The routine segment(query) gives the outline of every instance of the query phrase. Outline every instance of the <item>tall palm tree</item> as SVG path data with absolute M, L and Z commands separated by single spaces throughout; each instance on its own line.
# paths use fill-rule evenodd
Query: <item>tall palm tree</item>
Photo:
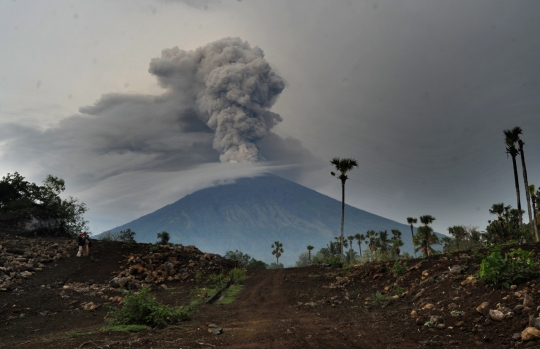
M 527 203 L 529 219 L 530 224 L 531 228 L 531 232 L 535 238 L 538 243 L 539 240 L 538 232 L 536 225 L 533 223 L 531 207 L 531 202 L 530 193 L 528 189 L 529 185 L 528 184 L 527 173 L 525 161 L 524 148 L 523 150 L 524 143 L 520 136 L 522 134 L 522 130 L 520 127 L 516 127 L 511 131 L 517 135 L 517 142 L 519 146 L 519 151 L 521 158 L 522 167 L 523 173 L 523 177 L 525 188 Z
M 420 222 L 425 225 L 419 228 L 417 234 L 420 238 L 422 245 L 422 250 L 427 258 L 433 251 L 430 244 L 438 243 L 438 237 L 433 233 L 433 229 L 429 226 L 436 218 L 430 215 L 429 215 L 419 216 Z
M 361 246 L 362 240 L 363 242 L 366 238 L 364 234 L 361 234 L 357 233 L 356 235 L 355 233 L 355 238 L 357 241 L 359 249 L 359 254 L 360 258 L 362 257 L 362 253 Z
M 408 224 L 409 224 L 411 229 L 412 241 L 414 241 L 414 237 L 413 224 L 415 224 L 417 223 L 417 219 L 416 218 L 408 217 L 407 220 Z M 413 247 L 414 254 L 416 258 L 416 250 Z
M 307 246 L 308 252 L 308 260 L 311 264 L 311 252 L 314 248 L 313 246 L 309 245 Z
M 274 244 L 272 244 L 271 248 L 273 249 L 271 254 L 276 256 L 276 265 L 279 266 L 279 258 L 282 254 L 284 252 L 282 243 L 278 241 L 275 241 Z
M 379 231 L 379 237 L 377 241 L 382 253 L 385 254 L 387 253 L 388 249 L 389 240 L 388 237 L 388 233 L 385 229 L 385 231 Z
M 460 243 L 466 236 L 466 231 L 464 227 L 462 226 L 454 226 L 448 228 L 449 234 L 453 236 L 455 240 L 457 250 L 460 250 Z
M 374 251 L 376 249 L 376 245 L 377 233 L 373 230 L 368 230 L 366 233 L 366 237 L 368 240 L 368 246 L 370 250 L 370 251 Z
M 536 208 L 537 204 L 537 198 L 535 194 L 535 186 L 536 185 L 532 184 L 530 186 L 529 184 L 529 189 L 532 202 L 532 207 L 533 213 L 534 223 L 538 228 L 537 212 Z
M 342 203 L 341 226 L 340 245 L 341 258 L 342 263 L 344 258 L 343 256 L 344 234 L 344 222 L 345 200 L 345 183 L 348 178 L 347 173 L 353 169 L 354 167 L 358 167 L 358 164 L 356 160 L 351 158 L 345 158 L 341 159 L 335 156 L 330 162 L 334 167 L 337 172 L 339 172 L 339 175 L 332 171 L 330 175 L 335 176 L 340 179 L 342 186 Z
M 521 206 L 520 195 L 519 182 L 517 170 L 516 157 L 519 152 L 516 148 L 515 145 L 519 136 L 517 133 L 516 127 L 512 130 L 508 129 L 503 131 L 505 138 L 505 142 L 507 146 L 506 149 L 507 154 L 510 154 L 512 158 L 513 168 L 515 183 L 517 199 L 517 207 L 521 212 Z M 520 214 L 520 227 L 523 223 L 522 217 Z
M 398 255 L 399 257 L 401 250 L 400 252 L 400 247 L 404 245 L 404 244 L 401 237 L 402 235 L 401 231 L 396 229 L 392 229 L 391 231 L 393 236 L 391 240 L 392 244 L 392 249 L 397 257 Z

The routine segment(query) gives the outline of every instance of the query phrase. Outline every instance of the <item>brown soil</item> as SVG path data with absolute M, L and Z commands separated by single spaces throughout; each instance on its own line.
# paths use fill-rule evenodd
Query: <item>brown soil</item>
M 484 301 L 489 301 L 493 309 L 500 302 L 512 309 L 523 302 L 515 295 L 516 291 L 526 291 L 540 305 L 540 279 L 529 280 L 511 291 L 485 285 L 481 283 L 462 285 L 467 276 L 476 274 L 479 260 L 466 253 L 460 255 L 442 256 L 427 260 L 408 260 L 408 272 L 400 278 L 393 275 L 391 263 L 373 263 L 344 270 L 318 266 L 249 272 L 244 287 L 232 304 L 199 304 L 191 320 L 163 329 L 149 329 L 134 334 L 99 330 L 106 325 L 107 301 L 97 292 L 79 293 L 63 289 L 63 285 L 76 283 L 107 284 L 129 253 L 141 253 L 142 245 L 96 242 L 93 248 L 93 258 L 63 258 L 27 279 L 10 292 L 0 292 L 0 348 L 297 348 L 509 348 L 517 346 L 530 347 L 537 343 L 512 340 L 512 335 L 523 330 L 527 326 L 529 315 L 539 316 L 535 306 L 500 322 L 492 321 L 474 309 Z M 166 282 L 168 290 L 156 286 L 154 292 L 159 300 L 172 305 L 186 304 L 193 296 L 194 280 Z M 94 311 L 81 311 L 77 304 L 90 301 L 101 306 Z M 432 314 L 444 317 L 444 329 L 428 323 Z M 210 322 L 224 329 L 221 335 L 209 334 L 207 326 Z M 460 274 L 450 275 L 447 268 L 459 264 L 463 269 Z M 376 292 L 386 295 L 380 304 L 374 304 Z M 536 255 L 540 246 L 524 246 Z M 411 310 L 416 310 L 418 318 L 411 317 Z M 433 308 L 421 310 L 427 304 L 432 304 Z M 389 299 L 397 293 L 397 299 Z M 112 296 L 121 294 L 110 292 Z

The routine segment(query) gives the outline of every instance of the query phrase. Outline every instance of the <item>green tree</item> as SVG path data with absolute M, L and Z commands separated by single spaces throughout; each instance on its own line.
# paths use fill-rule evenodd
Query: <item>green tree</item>
M 379 231 L 379 236 L 376 242 L 377 247 L 379 247 L 383 255 L 387 253 L 388 251 L 389 241 L 388 237 L 388 233 L 385 229 L 385 231 Z
M 159 239 L 158 243 L 162 245 L 166 245 L 169 243 L 170 237 L 169 233 L 165 231 L 164 231 L 160 233 L 157 233 L 157 238 Z
M 302 252 L 299 256 L 295 266 L 298 267 L 305 267 L 309 265 L 310 263 L 309 253 L 307 252 Z
M 506 151 L 511 156 L 513 165 L 513 170 L 515 182 L 515 186 L 517 199 L 517 207 L 521 212 L 521 202 L 519 184 L 518 174 L 517 170 L 516 157 L 519 153 L 515 145 L 519 137 L 518 130 L 515 128 L 511 130 L 509 129 L 503 131 L 504 135 L 505 135 Z M 520 227 L 523 223 L 522 216 L 520 216 Z
M 376 241 L 378 237 L 378 233 L 373 230 L 369 230 L 366 232 L 366 236 L 368 243 L 368 247 L 370 251 L 374 251 L 378 248 L 377 247 Z
M 414 241 L 414 235 L 413 224 L 415 224 L 417 223 L 417 219 L 415 218 L 409 217 L 407 218 L 407 222 L 410 226 L 411 230 L 412 241 Z M 416 258 L 416 249 L 414 249 L 414 254 Z
M 438 237 L 434 234 L 433 229 L 429 226 L 436 218 L 430 215 L 425 215 L 420 217 L 420 222 L 424 225 L 417 229 L 416 237 L 420 244 L 422 252 L 423 252 L 425 257 L 427 257 L 432 254 L 435 250 L 430 246 L 439 242 Z
M 118 238 L 117 236 L 118 241 L 121 241 L 127 243 L 134 243 L 136 242 L 134 238 L 134 236 L 137 234 L 129 228 L 125 230 L 121 230 L 118 234 Z
M 272 255 L 275 255 L 276 259 L 276 265 L 280 266 L 279 265 L 279 258 L 282 254 L 284 252 L 282 243 L 278 241 L 275 241 L 273 245 L 272 243 L 271 249 L 272 247 Z
M 454 237 L 457 250 L 461 250 L 462 248 L 463 241 L 466 237 L 467 234 L 465 228 L 462 226 L 452 226 L 454 227 L 449 227 L 448 230 L 449 234 Z
M 391 229 L 392 234 L 391 243 L 392 247 L 391 248 L 392 252 L 396 257 L 400 256 L 401 250 L 400 248 L 404 245 L 403 241 L 401 237 L 402 235 L 401 231 L 400 231 L 396 229 Z
M 527 172 L 526 167 L 524 151 L 524 143 L 520 136 L 522 134 L 522 130 L 520 127 L 516 127 L 511 131 L 517 135 L 517 142 L 519 146 L 519 151 L 521 158 L 523 177 L 527 202 L 528 213 L 530 225 L 531 233 L 534 237 L 537 242 L 539 241 L 538 231 L 536 226 L 533 222 L 532 216 L 531 203 L 530 193 L 528 189 L 529 187 L 527 176 Z
M 359 254 L 360 258 L 362 257 L 362 253 L 361 244 L 366 238 L 364 234 L 362 234 L 358 233 L 354 236 L 357 241 L 358 246 L 359 250 Z
M 347 173 L 351 171 L 354 167 L 358 167 L 358 163 L 355 159 L 347 158 L 342 159 L 335 157 L 330 161 L 339 175 L 332 171 L 330 175 L 335 176 L 340 179 L 342 186 L 342 205 L 341 224 L 340 247 L 341 260 L 343 263 L 344 231 L 344 224 L 345 202 L 345 183 L 348 178 Z
M 314 248 L 313 246 L 309 245 L 307 246 L 308 254 L 308 260 L 310 264 L 311 262 L 311 252 Z

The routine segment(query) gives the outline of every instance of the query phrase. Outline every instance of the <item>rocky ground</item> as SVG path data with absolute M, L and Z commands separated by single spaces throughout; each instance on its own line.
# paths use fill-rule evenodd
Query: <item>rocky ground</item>
M 475 278 L 480 261 L 469 253 L 440 256 L 428 260 L 410 259 L 401 276 L 396 275 L 393 263 L 372 263 L 343 270 L 326 266 L 256 271 L 250 272 L 243 288 L 230 305 L 199 304 L 191 320 L 163 329 L 149 329 L 136 333 L 112 332 L 104 329 L 107 307 L 120 306 L 124 296 L 120 289 L 150 286 L 158 299 L 168 305 L 189 304 L 210 275 L 230 270 L 235 265 L 219 256 L 203 253 L 192 246 L 177 247 L 99 242 L 94 243 L 91 258 L 75 258 L 76 246 L 74 241 L 57 239 L 28 239 L 0 234 L 0 347 L 11 348 L 322 348 L 491 348 L 540 347 L 540 322 L 537 318 L 540 304 L 540 277 L 504 289 L 485 285 Z M 532 252 L 537 260 L 540 245 L 523 246 Z

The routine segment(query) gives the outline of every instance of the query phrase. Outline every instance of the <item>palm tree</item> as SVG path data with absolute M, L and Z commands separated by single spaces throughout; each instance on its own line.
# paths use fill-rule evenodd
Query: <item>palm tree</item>
M 313 246 L 309 245 L 307 246 L 308 252 L 308 260 L 311 264 L 311 252 L 314 248 Z
M 344 222 L 345 200 L 345 183 L 348 178 L 346 174 L 350 171 L 355 167 L 359 167 L 356 159 L 346 158 L 341 159 L 335 156 L 330 162 L 335 168 L 338 173 L 339 171 L 339 176 L 337 176 L 341 181 L 342 187 L 342 203 L 341 226 L 340 245 L 341 257 L 341 261 L 343 262 L 344 227 Z M 335 172 L 331 171 L 331 176 L 336 176 Z
M 530 186 L 529 184 L 529 189 L 532 202 L 532 206 L 534 222 L 535 225 L 538 226 L 537 215 L 536 207 L 537 203 L 537 198 L 535 195 L 535 186 L 536 185 L 532 184 Z
M 388 245 L 389 241 L 388 237 L 388 233 L 385 229 L 385 231 L 379 231 L 379 237 L 377 241 L 377 243 L 380 248 L 382 253 L 385 254 L 388 250 Z
M 373 230 L 368 230 L 366 233 L 366 237 L 368 240 L 368 246 L 370 250 L 370 251 L 374 251 L 376 249 L 376 245 L 377 233 Z
M 408 224 L 409 224 L 411 229 L 412 241 L 414 241 L 414 235 L 413 228 L 413 224 L 415 224 L 417 223 L 417 219 L 416 218 L 408 217 L 407 220 Z M 416 257 L 416 250 L 414 249 L 413 248 L 415 257 Z
M 454 226 L 448 228 L 449 234 L 453 236 L 455 240 L 457 250 L 460 250 L 460 243 L 466 236 L 466 231 L 464 227 L 462 226 Z
M 430 244 L 438 243 L 438 237 L 433 233 L 433 229 L 429 226 L 436 218 L 430 215 L 429 215 L 419 216 L 420 222 L 425 225 L 418 228 L 417 233 L 419 237 L 424 254 L 427 258 L 433 252 L 433 248 L 431 248 Z
M 362 253 L 361 246 L 362 240 L 363 242 L 366 238 L 364 234 L 361 234 L 357 233 L 356 235 L 355 233 L 355 238 L 357 241 L 359 249 L 359 254 L 360 258 L 362 257 Z
M 279 258 L 282 254 L 284 252 L 282 243 L 278 241 L 275 241 L 274 244 L 272 244 L 271 248 L 273 249 L 271 254 L 276 256 L 276 265 L 280 266 L 279 265 Z
M 400 231 L 396 229 L 392 229 L 391 231 L 393 236 L 391 240 L 392 244 L 392 250 L 395 254 L 395 256 L 399 256 L 401 251 L 400 252 L 400 247 L 404 245 L 404 244 L 401 237 L 402 235 L 401 231 Z
M 516 157 L 519 152 L 516 148 L 515 145 L 519 136 L 517 133 L 516 127 L 512 130 L 504 130 L 503 132 L 505 136 L 505 142 L 507 146 L 506 150 L 507 154 L 510 154 L 512 158 L 513 168 L 515 183 L 517 199 L 517 204 L 518 210 L 522 211 L 521 210 L 520 193 L 518 175 L 517 170 Z M 520 227 L 523 223 L 522 218 L 520 215 Z
M 539 239 L 537 228 L 533 221 L 532 217 L 530 193 L 528 189 L 529 187 L 528 183 L 526 166 L 525 162 L 524 149 L 523 150 L 524 143 L 520 137 L 518 136 L 522 134 L 522 130 L 520 127 L 516 127 L 511 131 L 517 135 L 517 142 L 519 146 L 519 152 L 521 156 L 521 160 L 523 173 L 523 177 L 525 188 L 527 203 L 529 219 L 530 224 L 531 228 L 531 232 L 535 238 L 538 243 Z
M 443 251 L 446 253 L 450 252 L 450 247 L 452 243 L 454 240 L 448 236 L 446 236 L 441 239 L 444 244 Z

